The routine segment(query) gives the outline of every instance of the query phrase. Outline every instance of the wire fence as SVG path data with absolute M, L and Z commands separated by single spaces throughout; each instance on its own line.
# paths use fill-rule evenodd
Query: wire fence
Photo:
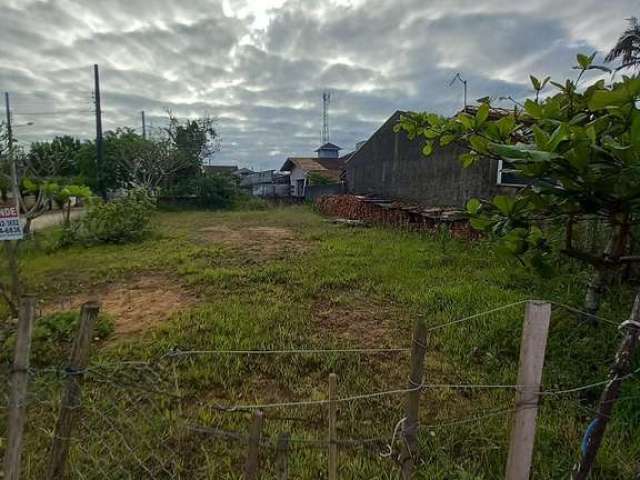
M 49 451 L 65 387 L 71 378 L 84 377 L 78 426 L 73 430 L 68 457 L 68 471 L 73 478 L 89 479 L 106 478 L 221 478 L 241 471 L 251 439 L 249 428 L 255 411 L 264 411 L 265 422 L 259 443 L 262 471 L 280 479 L 289 466 L 297 471 L 292 477 L 317 478 L 324 475 L 325 458 L 333 444 L 358 472 L 387 472 L 391 479 L 398 468 L 399 430 L 405 417 L 404 402 L 407 393 L 419 392 L 425 407 L 420 419 L 420 445 L 439 444 L 439 449 L 456 448 L 445 444 L 462 435 L 488 440 L 496 449 L 506 453 L 509 424 L 514 414 L 526 408 L 540 408 L 541 415 L 552 417 L 575 407 L 588 411 L 580 396 L 585 391 L 599 392 L 608 380 L 541 389 L 535 404 L 515 404 L 514 393 L 524 386 L 516 383 L 462 381 L 430 383 L 428 367 L 424 383 L 411 387 L 389 383 L 387 378 L 370 378 L 357 383 L 349 379 L 333 401 L 325 393 L 326 373 L 336 367 L 315 363 L 308 383 L 292 377 L 283 381 L 261 381 L 262 370 L 251 371 L 253 359 L 275 358 L 269 366 L 298 357 L 343 358 L 336 373 L 358 367 L 358 357 L 381 356 L 397 371 L 400 380 L 408 377 L 407 346 L 392 348 L 241 350 L 170 350 L 148 361 L 95 362 L 81 371 L 52 367 L 30 369 L 22 478 L 45 478 Z M 495 312 L 524 304 L 524 300 L 428 328 L 430 335 Z M 329 441 L 327 434 L 327 407 L 332 402 L 338 405 L 337 441 Z M 9 367 L 0 371 L 2 385 L 8 386 Z M 250 363 L 248 369 L 234 369 L 238 362 Z M 638 396 L 621 397 L 620 402 L 633 402 Z M 640 373 L 640 368 L 626 376 L 631 379 Z M 217 364 L 215 370 L 210 364 L 215 357 Z M 240 382 L 230 376 L 240 373 Z M 438 454 L 427 450 L 426 457 Z M 616 322 L 600 319 L 612 326 Z

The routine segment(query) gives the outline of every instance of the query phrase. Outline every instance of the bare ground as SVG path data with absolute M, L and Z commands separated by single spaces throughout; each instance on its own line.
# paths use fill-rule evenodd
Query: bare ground
M 245 227 L 231 228 L 227 226 L 217 226 L 200 229 L 206 240 L 235 248 L 239 248 L 248 253 L 255 253 L 270 257 L 282 255 L 293 251 L 295 252 L 304 250 L 305 244 L 292 230 L 286 228 L 265 226 L 253 227 Z
M 327 332 L 341 339 L 346 345 L 350 345 L 354 348 L 381 348 L 396 347 L 403 340 L 398 338 L 397 312 L 394 312 L 391 306 L 365 299 L 350 298 L 347 304 L 340 301 L 324 299 L 316 302 L 313 308 L 313 317 L 316 329 L 316 335 L 320 336 Z M 409 343 L 405 337 L 405 344 Z
M 125 336 L 145 331 L 167 320 L 171 315 L 192 305 L 197 301 L 196 297 L 170 278 L 159 274 L 138 277 L 130 281 L 104 285 L 87 294 L 82 294 L 61 298 L 44 306 L 43 313 L 48 313 L 79 308 L 86 301 L 96 299 L 101 302 L 101 310 L 111 316 L 115 322 L 115 337 Z

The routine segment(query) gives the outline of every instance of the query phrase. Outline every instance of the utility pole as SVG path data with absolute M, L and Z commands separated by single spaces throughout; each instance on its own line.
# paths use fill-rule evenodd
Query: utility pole
M 102 180 L 101 170 L 103 165 L 103 144 L 102 125 L 101 110 L 100 91 L 99 68 L 97 64 L 94 64 L 94 92 L 96 116 L 96 163 L 97 185 L 100 194 L 106 201 L 106 192 Z
M 145 110 L 141 111 L 141 117 L 142 129 L 142 133 L 143 139 L 146 139 L 146 129 L 145 114 Z
M 12 123 L 9 92 L 5 92 L 5 106 L 6 112 L 7 134 L 7 143 L 12 179 L 12 191 L 16 207 L 17 214 L 20 215 L 20 195 L 17 168 L 13 148 L 13 144 Z

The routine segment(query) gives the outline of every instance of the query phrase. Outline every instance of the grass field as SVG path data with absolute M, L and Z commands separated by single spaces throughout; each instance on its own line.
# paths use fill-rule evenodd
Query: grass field
M 100 296 L 107 321 L 113 324 L 96 343 L 85 391 L 85 409 L 70 456 L 72 478 L 239 478 L 246 449 L 239 435 L 220 438 L 220 430 L 247 433 L 252 416 L 244 411 L 222 412 L 216 406 L 325 399 L 329 373 L 337 373 L 339 397 L 405 388 L 409 361 L 407 353 L 254 356 L 199 354 L 166 357 L 171 350 L 408 348 L 415 319 L 423 318 L 429 327 L 533 297 L 579 306 L 587 275 L 572 264 L 561 264 L 554 279 L 541 279 L 517 264 L 494 255 L 490 243 L 462 241 L 378 228 L 352 228 L 330 224 L 307 207 L 286 207 L 260 211 L 159 213 L 154 236 L 140 243 L 47 251 L 49 233 L 44 233 L 28 247 L 23 270 L 31 289 L 42 299 L 42 312 L 49 315 L 75 308 L 91 296 Z M 420 479 L 502 479 L 506 459 L 513 389 L 429 388 L 422 397 Z M 436 384 L 514 384 L 524 306 L 520 304 L 433 332 L 428 341 L 426 382 Z M 563 389 L 604 380 L 619 338 L 614 325 L 585 325 L 563 308 L 554 308 L 544 378 L 544 389 Z M 534 464 L 534 479 L 567 478 L 601 390 L 596 388 L 565 395 L 545 396 L 541 406 Z M 46 368 L 63 365 L 69 342 L 50 343 L 43 333 L 34 343 L 33 364 L 42 370 L 34 376 L 27 431 L 26 478 L 40 478 L 52 429 L 62 377 Z M 290 478 L 326 478 L 326 450 L 315 442 L 326 440 L 326 405 L 267 409 L 264 432 L 271 442 L 281 432 L 291 432 Z M 640 458 L 640 387 L 636 378 L 627 382 L 593 475 L 599 479 L 633 478 Z M 402 394 L 340 404 L 338 426 L 340 439 L 391 439 L 394 427 L 404 414 Z M 339 449 L 339 478 L 392 479 L 398 475 L 394 461 L 379 455 L 380 440 Z M 612 289 L 600 314 L 617 322 L 626 317 L 631 305 L 632 290 L 621 287 Z M 266 444 L 261 451 L 262 478 L 275 478 L 275 451 Z M 154 361 L 145 365 L 118 362 Z M 69 332 L 62 331 L 59 338 L 69 340 Z

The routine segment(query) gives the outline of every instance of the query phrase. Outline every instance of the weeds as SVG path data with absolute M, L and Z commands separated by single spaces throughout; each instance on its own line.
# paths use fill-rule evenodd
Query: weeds
M 372 228 L 354 229 L 329 224 L 305 206 L 254 211 L 160 213 L 155 221 L 159 235 L 134 244 L 68 248 L 51 255 L 31 248 L 24 268 L 31 287 L 49 300 L 151 271 L 174 275 L 202 299 L 199 305 L 180 312 L 160 326 L 130 338 L 99 344 L 92 361 L 97 364 L 129 360 L 156 360 L 172 349 L 197 350 L 309 348 L 356 348 L 363 345 L 408 346 L 415 318 L 424 317 L 431 326 L 528 298 L 542 298 L 578 305 L 583 294 L 574 273 L 543 280 L 494 254 L 491 244 Z M 86 478 L 149 477 L 145 468 L 166 479 L 163 469 L 190 478 L 237 478 L 245 452 L 244 445 L 185 430 L 186 423 L 247 432 L 250 415 L 219 413 L 212 405 L 326 398 L 327 378 L 332 371 L 339 375 L 339 396 L 405 387 L 409 359 L 400 355 L 334 355 L 289 357 L 189 356 L 159 365 L 155 373 L 109 372 L 110 384 L 89 379 L 85 382 L 87 411 L 71 461 Z M 428 389 L 423 398 L 421 443 L 425 464 L 419 468 L 418 479 L 501 478 L 506 460 L 509 413 L 463 423 L 454 422 L 512 406 L 512 390 Z M 455 326 L 435 331 L 429 338 L 426 377 L 429 383 L 515 383 L 523 308 L 517 306 Z M 604 380 L 617 340 L 616 329 L 606 324 L 590 326 L 579 323 L 573 314 L 554 309 L 544 379 L 545 389 L 555 389 Z M 597 390 L 563 397 L 546 397 L 541 407 L 534 468 L 537 478 L 563 478 L 571 467 L 597 398 Z M 629 478 L 633 473 L 632 459 L 640 454 L 639 386 L 629 381 L 604 446 L 593 479 Z M 394 426 L 403 414 L 402 396 L 341 404 L 338 427 L 340 438 L 390 438 Z M 276 255 L 208 239 L 201 230 L 213 226 L 241 230 L 265 226 L 291 230 L 305 250 L 276 249 Z M 326 410 L 322 407 L 275 409 L 266 413 L 266 435 L 271 439 L 286 430 L 296 439 L 321 440 L 326 438 Z M 340 475 L 346 478 L 394 478 L 394 464 L 361 448 L 340 451 Z M 320 478 L 326 471 L 326 452 L 292 443 L 290 472 L 293 478 Z M 37 460 L 46 449 L 46 437 L 32 432 L 52 427 L 51 417 L 35 408 L 30 413 L 32 442 L 29 447 L 30 478 L 37 478 Z M 611 293 L 600 314 L 617 321 L 627 316 L 632 291 L 622 288 Z M 264 478 L 272 478 L 273 453 L 263 450 Z M 180 393 L 181 401 L 149 393 L 152 388 Z M 128 439 L 135 455 L 126 449 L 114 426 Z M 109 426 L 100 415 L 108 415 Z

